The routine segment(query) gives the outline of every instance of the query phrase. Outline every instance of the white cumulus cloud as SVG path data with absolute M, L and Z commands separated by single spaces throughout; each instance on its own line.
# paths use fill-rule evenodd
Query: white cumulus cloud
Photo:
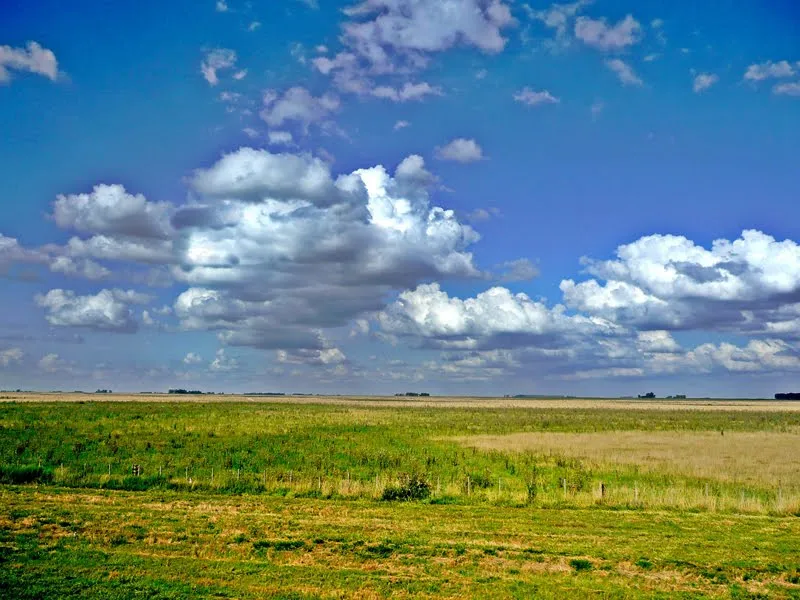
M 57 79 L 59 75 L 57 59 L 52 51 L 43 47 L 35 41 L 30 41 L 25 48 L 16 48 L 6 45 L 0 47 L 0 84 L 9 82 L 11 78 L 11 71 L 27 72 L 43 76 L 53 81 Z
M 168 203 L 151 203 L 142 194 L 129 194 L 122 185 L 111 185 L 99 184 L 94 187 L 91 193 L 59 195 L 53 205 L 53 217 L 58 227 L 84 232 L 107 234 L 117 234 L 145 238 L 168 239 L 171 235 L 168 218 L 171 208 Z
M 473 139 L 461 138 L 456 138 L 444 146 L 436 148 L 436 157 L 441 160 L 454 161 L 464 163 L 479 161 L 484 158 L 482 149 L 478 143 Z
M 17 364 L 21 362 L 24 356 L 24 352 L 19 348 L 7 348 L 9 349 L 0 350 L 0 367 L 6 368 L 13 364 Z
M 593 19 L 586 17 L 578 17 L 575 24 L 574 31 L 576 37 L 588 46 L 604 51 L 619 51 L 639 42 L 641 38 L 641 25 L 632 15 L 628 15 L 615 25 L 609 25 L 605 19 Z
M 288 123 L 297 123 L 305 133 L 311 124 L 324 124 L 330 120 L 331 115 L 339 109 L 340 101 L 337 96 L 327 93 L 317 97 L 313 96 L 308 90 L 302 87 L 292 87 L 281 94 L 271 90 L 264 93 L 263 100 L 264 106 L 259 116 L 271 127 L 280 127 Z
M 747 69 L 744 75 L 745 80 L 753 82 L 759 82 L 767 79 L 782 78 L 786 78 L 794 76 L 796 72 L 795 65 L 785 60 L 777 62 L 769 61 L 762 63 L 751 64 Z M 796 67 L 800 68 L 800 62 L 798 62 Z
M 110 331 L 131 333 L 137 331 L 137 323 L 134 318 L 130 304 L 142 304 L 149 301 L 149 296 L 132 291 L 114 290 L 105 289 L 94 295 L 78 296 L 72 290 L 54 289 L 44 294 L 40 294 L 35 297 L 36 304 L 48 311 L 47 320 L 51 325 L 60 326 L 81 327 L 103 331 Z
M 592 279 L 579 283 L 569 280 L 562 281 L 561 286 L 566 304 L 578 310 L 644 328 L 758 331 L 766 332 L 784 322 L 794 320 L 793 313 L 778 308 L 788 306 L 800 291 L 800 246 L 791 240 L 779 241 L 759 231 L 747 230 L 736 240 L 717 239 L 708 250 L 681 236 L 667 235 L 652 235 L 618 247 L 615 260 L 602 261 L 586 260 L 587 272 L 605 282 Z

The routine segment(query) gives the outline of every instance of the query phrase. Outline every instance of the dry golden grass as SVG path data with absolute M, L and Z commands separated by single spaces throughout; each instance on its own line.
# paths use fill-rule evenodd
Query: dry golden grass
M 568 433 L 546 432 L 472 436 L 457 438 L 463 444 L 485 450 L 492 450 L 560 455 L 577 458 L 600 464 L 638 465 L 644 470 L 679 474 L 711 479 L 800 489 L 800 432 L 658 432 L 625 431 L 594 433 Z
M 549 398 L 436 397 L 416 398 L 369 396 L 257 396 L 235 395 L 108 394 L 4 392 L 0 394 L 0 402 L 155 402 L 192 403 L 253 403 L 344 406 L 400 408 L 422 407 L 427 408 L 488 408 L 573 409 L 651 410 L 672 411 L 676 410 L 699 411 L 800 412 L 800 402 L 786 401 L 742 399 L 700 399 L 670 400 L 666 399 L 644 400 L 635 399 Z

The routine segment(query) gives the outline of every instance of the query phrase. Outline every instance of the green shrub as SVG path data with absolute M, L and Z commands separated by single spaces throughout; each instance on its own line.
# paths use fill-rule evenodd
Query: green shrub
M 0 483 L 9 484 L 48 483 L 52 481 L 53 477 L 52 471 L 39 466 L 29 465 L 0 465 Z
M 304 548 L 305 546 L 305 541 L 301 540 L 260 540 L 253 543 L 253 550 L 260 550 L 272 548 L 278 551 L 286 551 Z
M 137 476 L 126 476 L 122 478 L 112 478 L 104 482 L 99 486 L 106 489 L 132 491 L 144 491 L 152 489 L 170 487 L 168 480 L 164 477 L 156 475 L 151 477 Z
M 393 546 L 384 542 L 374 545 L 369 545 L 365 547 L 364 552 L 367 555 L 372 557 L 387 558 L 393 554 L 394 550 Z
M 469 476 L 470 487 L 473 489 L 486 489 L 493 486 L 493 482 L 487 474 L 479 473 L 471 473 Z
M 430 499 L 430 505 L 449 505 L 460 504 L 462 501 L 462 499 L 456 496 L 448 495 L 443 495 Z
M 573 559 L 569 561 L 570 566 L 576 571 L 587 571 L 592 569 L 592 564 L 590 560 L 584 559 Z
M 398 501 L 421 500 L 429 497 L 431 493 L 430 485 L 420 477 L 415 475 L 408 478 L 405 483 L 398 486 L 390 486 L 384 489 L 382 496 L 383 501 Z

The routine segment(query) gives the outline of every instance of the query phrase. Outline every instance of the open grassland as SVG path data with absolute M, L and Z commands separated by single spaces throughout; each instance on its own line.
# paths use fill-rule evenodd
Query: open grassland
M 119 397 L 75 396 L 68 402 L 42 401 L 41 395 L 0 403 L 0 597 L 62 598 L 274 597 L 278 598 L 422 596 L 467 597 L 800 597 L 800 403 L 680 401 L 672 404 L 633 401 L 437 399 L 261 398 L 201 397 L 188 402 L 119 402 Z M 424 481 L 429 497 L 413 502 L 389 502 L 382 498 L 411 481 Z

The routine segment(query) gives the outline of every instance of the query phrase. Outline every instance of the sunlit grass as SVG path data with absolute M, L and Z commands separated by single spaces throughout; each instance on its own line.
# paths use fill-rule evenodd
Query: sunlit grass
M 523 508 L 498 510 L 491 506 L 438 506 L 429 504 L 282 498 L 151 491 L 145 493 L 5 487 L 0 492 L 3 515 L 0 519 L 0 589 L 15 594 L 7 597 L 132 597 L 137 589 L 147 597 L 327 597 L 365 598 L 394 597 L 552 598 L 600 595 L 607 597 L 729 597 L 735 593 L 789 597 L 798 593 L 797 550 L 800 522 L 795 518 L 729 515 L 721 519 L 710 513 Z
M 800 596 L 797 443 L 800 413 L 793 411 L 654 409 L 549 404 L 525 408 L 449 403 L 438 406 L 338 400 L 336 404 L 158 402 L 0 403 L 0 598 L 234 597 L 238 598 L 529 597 L 796 597 Z M 423 480 L 430 493 L 413 502 L 383 500 L 385 489 L 406 484 Z M 133 464 L 141 466 L 143 475 L 132 475 Z

